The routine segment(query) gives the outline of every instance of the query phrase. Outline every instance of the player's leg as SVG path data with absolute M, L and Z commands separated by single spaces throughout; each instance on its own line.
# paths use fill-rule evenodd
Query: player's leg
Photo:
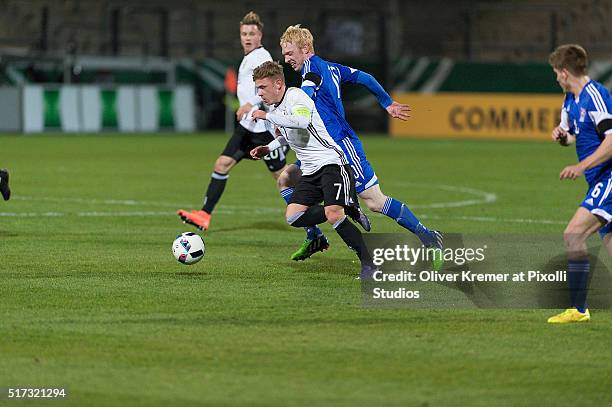
M 298 249 L 291 256 L 291 260 L 304 260 L 310 257 L 316 252 L 326 250 L 329 246 L 329 242 L 320 229 L 316 226 L 305 226 L 306 238 Z M 277 185 L 278 189 L 286 203 L 290 203 L 293 195 L 294 189 L 301 177 L 300 162 L 296 161 L 295 163 L 287 165 L 284 170 L 279 176 L 277 180 Z
M 299 165 L 299 161 L 295 161 L 297 162 L 287 165 L 279 176 L 277 180 L 277 187 L 279 191 L 283 197 L 288 203 L 286 196 L 290 197 L 293 193 L 294 189 L 298 182 L 302 174 Z
M 611 230 L 604 231 L 606 232 L 602 234 L 602 239 L 607 252 L 609 258 L 612 258 L 612 228 L 609 229 Z M 612 223 L 610 223 L 606 226 L 612 226 Z
M 298 227 L 302 227 L 307 230 L 307 236 L 314 230 L 319 232 L 315 235 L 311 239 L 309 235 L 300 248 L 292 255 L 291 259 L 297 261 L 307 259 L 317 252 L 329 249 L 329 242 L 316 225 L 326 221 L 325 214 L 323 208 L 319 203 L 323 200 L 323 196 L 321 192 L 314 182 L 311 176 L 299 177 L 287 201 L 288 205 L 287 212 L 287 221 L 291 226 Z
M 612 258 L 612 222 L 608 222 L 607 224 L 601 227 L 598 231 L 598 233 L 602 240 L 604 248 L 605 247 L 608 257 L 608 258 Z
M 359 195 L 369 209 L 375 212 L 381 213 L 395 220 L 398 224 L 414 233 L 425 247 L 437 249 L 432 260 L 432 268 L 435 270 L 440 270 L 444 263 L 441 250 L 443 247 L 443 235 L 438 231 L 429 229 L 423 225 L 404 203 L 384 195 L 376 182 L 367 189 L 361 192 Z
M 11 191 L 9 185 L 9 173 L 7 169 L 1 169 L 0 172 L 0 192 L 4 200 L 6 201 L 10 199 Z
M 213 210 L 223 194 L 231 170 L 236 166 L 239 161 L 233 157 L 225 155 L 219 156 L 214 165 L 213 171 L 204 199 L 202 210 L 212 215 Z
M 245 148 L 251 133 L 238 124 L 232 136 L 228 141 L 223 151 L 215 162 L 209 183 L 205 195 L 203 205 L 201 210 L 194 210 L 190 212 L 182 209 L 177 210 L 178 216 L 185 222 L 193 225 L 202 230 L 207 230 L 209 227 L 212 213 L 223 193 L 228 180 L 230 171 L 246 155 Z
M 361 273 L 362 277 L 370 277 L 373 272 L 373 265 L 371 257 L 361 233 L 357 227 L 350 221 L 346 214 L 345 209 L 354 205 L 354 179 L 350 177 L 347 170 L 344 166 L 334 165 L 330 165 L 323 168 L 317 180 L 318 184 L 323 194 L 323 199 L 325 207 L 325 217 L 348 247 L 355 251 L 361 263 Z
M 364 172 L 364 170 L 361 166 L 361 159 L 365 160 L 365 156 L 360 140 L 356 136 L 354 137 L 355 147 L 352 143 L 352 139 L 348 138 L 342 139 L 338 144 L 343 151 L 348 164 L 349 174 L 353 179 L 352 181 L 356 188 L 353 193 L 354 205 L 346 209 L 346 214 L 361 226 L 364 230 L 369 232 L 371 229 L 371 225 L 369 219 L 361 210 L 357 197 L 357 193 L 365 187 L 367 175 Z M 375 180 L 375 175 L 372 173 Z
M 440 233 L 434 230 L 430 230 L 424 225 L 420 221 L 408 207 L 405 203 L 387 196 L 381 191 L 380 186 L 376 183 L 367 189 L 361 192 L 359 196 L 370 210 L 381 213 L 394 220 L 401 226 L 415 234 L 421 241 L 424 246 L 441 248 L 442 244 L 442 238 Z
M 442 247 L 441 233 L 427 229 L 410 210 L 407 205 L 400 201 L 384 195 L 380 189 L 378 179 L 371 164 L 367 159 L 361 142 L 357 136 L 343 139 L 339 144 L 345 153 L 353 171 L 356 181 L 356 191 L 363 202 L 371 211 L 381 213 L 389 217 L 405 228 L 416 234 L 426 247 Z
M 324 223 L 327 219 L 325 215 L 325 210 L 320 204 L 309 206 L 292 203 L 287 206 L 286 215 L 286 219 L 288 224 L 295 227 L 303 227 L 307 225 L 312 225 Z
M 549 323 L 583 322 L 590 320 L 590 315 L 586 305 L 587 290 L 590 267 L 589 256 L 586 242 L 589 237 L 596 232 L 608 222 L 600 216 L 594 214 L 589 210 L 581 206 L 576 212 L 565 229 L 563 237 L 568 261 L 567 277 L 570 291 L 571 307 L 565 311 L 548 319 Z
M 270 172 L 270 173 L 275 181 L 276 181 L 276 185 L 278 189 L 278 180 L 284 171 L 286 167 L 286 166 L 279 170 L 272 172 Z
M 443 238 L 441 233 L 435 230 L 431 230 L 424 226 L 405 203 L 386 195 L 380 190 L 379 181 L 370 163 L 367 159 L 361 141 L 356 137 L 343 139 L 340 144 L 348 158 L 356 180 L 356 191 L 370 211 L 381 213 L 394 220 L 401 226 L 415 234 L 425 247 L 430 247 L 442 249 L 443 243 Z M 440 270 L 443 264 L 442 253 L 440 252 L 433 258 L 433 266 L 434 270 Z
M 349 219 L 345 212 L 344 207 L 339 205 L 326 205 L 324 209 L 326 219 L 332 226 L 348 247 L 355 251 L 361 263 L 362 273 L 366 268 L 369 269 L 372 267 L 372 260 L 367 248 L 361 232 L 359 230 Z
M 352 189 L 351 197 L 350 198 L 353 204 L 350 206 L 345 208 L 346 213 L 351 219 L 357 223 L 368 233 L 371 229 L 371 224 L 369 219 L 361 209 L 359 203 L 357 192 L 354 186 Z M 356 180 L 354 172 L 350 164 L 343 166 L 350 179 L 350 185 L 356 185 Z

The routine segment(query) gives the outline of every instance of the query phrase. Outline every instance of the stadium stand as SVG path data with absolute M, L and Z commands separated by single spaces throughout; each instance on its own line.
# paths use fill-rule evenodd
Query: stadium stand
M 300 22 L 315 32 L 317 52 L 326 57 L 371 72 L 388 88 L 404 91 L 434 92 L 439 91 L 524 91 L 555 92 L 555 85 L 543 68 L 548 52 L 557 44 L 570 41 L 588 44 L 597 78 L 608 86 L 612 85 L 612 68 L 607 60 L 612 58 L 612 47 L 607 40 L 612 30 L 607 23 L 612 16 L 612 2 L 588 1 L 563 2 L 563 13 L 559 12 L 559 1 L 535 0 L 529 2 L 457 0 L 451 3 L 439 0 L 425 2 L 390 0 L 374 2 L 340 0 L 332 3 L 321 0 L 314 0 L 306 4 L 294 4 L 290 7 L 279 7 L 272 1 L 258 2 L 257 9 L 265 23 L 264 42 L 276 59 L 281 57 L 276 43 L 284 27 Z M 171 85 L 185 83 L 194 85 L 200 109 L 200 126 L 221 125 L 214 122 L 223 93 L 223 78 L 228 67 L 236 67 L 240 60 L 236 24 L 251 4 L 236 0 L 217 2 L 178 0 L 172 2 L 135 0 L 126 1 L 62 0 L 5 0 L 0 18 L 0 84 L 40 83 L 151 84 Z M 348 89 L 347 114 L 357 120 L 358 128 L 384 130 L 384 113 L 373 109 L 373 100 L 364 89 Z M 298 80 L 294 72 L 286 72 L 289 85 Z M 512 80 L 497 81 L 499 71 Z M 538 83 L 539 89 L 525 88 L 526 83 Z M 470 76 L 470 81 L 456 80 Z

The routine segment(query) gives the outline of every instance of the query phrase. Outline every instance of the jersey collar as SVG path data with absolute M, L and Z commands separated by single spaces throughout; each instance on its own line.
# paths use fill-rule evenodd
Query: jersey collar
M 263 45 L 258 46 L 260 47 L 255 48 L 248 53 L 244 55 L 246 56 L 253 52 L 253 51 L 257 50 L 264 47 L 263 46 Z
M 274 104 L 275 107 L 277 107 L 282 104 L 282 103 L 284 100 L 284 98 L 288 90 L 288 88 L 289 87 L 285 86 L 285 90 L 281 99 L 277 104 Z
M 593 79 L 590 79 L 584 86 L 578 96 L 578 98 L 574 98 L 575 103 L 579 103 L 582 98 L 584 93 L 587 92 L 587 88 L 593 81 Z M 571 92 L 570 93 L 571 95 Z M 573 97 L 573 94 L 572 95 Z
M 306 65 L 306 61 L 310 61 L 309 62 L 315 57 L 316 57 L 316 54 L 314 54 L 312 55 L 306 59 L 304 61 L 303 66 L 302 64 L 301 74 L 304 75 L 305 65 Z

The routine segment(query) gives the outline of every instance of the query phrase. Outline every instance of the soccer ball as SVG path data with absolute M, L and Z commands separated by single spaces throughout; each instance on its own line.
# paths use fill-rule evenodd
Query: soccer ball
M 204 243 L 201 237 L 195 233 L 191 232 L 184 232 L 176 237 L 172 245 L 172 251 L 176 259 L 181 263 L 188 265 L 194 264 L 200 261 L 203 257 L 205 249 Z

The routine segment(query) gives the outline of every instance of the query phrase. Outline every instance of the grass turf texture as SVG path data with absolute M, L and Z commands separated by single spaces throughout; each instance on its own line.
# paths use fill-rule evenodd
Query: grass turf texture
M 209 232 L 205 233 L 206 256 L 198 265 L 187 267 L 175 262 L 169 246 L 177 233 L 192 230 L 173 214 L 177 208 L 199 208 L 214 160 L 227 140 L 219 134 L 192 135 L 0 137 L 0 166 L 10 168 L 14 199 L 0 203 L 0 320 L 0 387 L 66 387 L 69 395 L 62 404 L 83 405 L 313 405 L 610 405 L 612 312 L 595 311 L 589 324 L 562 326 L 546 325 L 550 310 L 388 310 L 362 309 L 355 257 L 326 225 L 333 249 L 300 264 L 288 260 L 304 234 L 285 225 L 283 214 L 284 204 L 262 162 L 242 162 L 232 173 Z M 546 143 L 400 140 L 366 136 L 364 143 L 386 193 L 410 203 L 428 224 L 447 232 L 560 233 L 586 190 L 584 182 L 558 182 L 560 168 L 575 161 L 574 151 Z M 497 194 L 497 202 L 460 207 L 430 208 L 426 204 L 474 199 L 473 195 L 439 186 L 467 187 Z M 372 215 L 375 232 L 396 232 L 400 228 L 386 217 Z

